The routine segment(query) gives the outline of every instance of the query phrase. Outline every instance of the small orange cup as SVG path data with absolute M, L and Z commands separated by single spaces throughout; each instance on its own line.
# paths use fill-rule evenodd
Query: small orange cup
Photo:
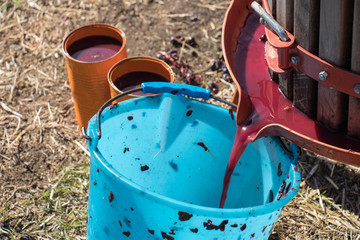
M 110 92 L 107 77 L 109 70 L 114 64 L 127 57 L 125 34 L 120 30 L 110 25 L 104 24 L 92 24 L 77 29 L 71 32 L 63 41 L 63 53 L 65 58 L 68 76 L 72 93 L 77 121 L 80 127 L 86 127 L 89 120 L 108 99 L 110 99 Z M 119 43 L 119 49 L 111 56 L 102 60 L 96 61 L 95 57 L 93 61 L 78 60 L 72 52 L 69 53 L 69 49 L 73 49 L 75 45 L 82 46 L 87 44 L 88 39 L 91 45 L 91 39 L 97 38 L 100 39 L 112 39 Z M 80 45 L 79 41 L 84 41 Z
M 161 81 L 156 79 L 147 79 L 146 76 L 136 77 L 136 73 L 143 72 L 151 73 L 156 74 L 161 76 L 163 78 L 160 80 L 165 80 L 169 82 L 173 82 L 174 78 L 174 74 L 170 66 L 163 61 L 159 59 L 150 57 L 140 56 L 142 57 L 133 57 L 124 59 L 119 62 L 112 67 L 109 72 L 108 77 L 108 82 L 110 86 L 110 90 L 111 98 L 124 92 L 124 88 L 130 89 L 144 82 Z M 121 98 L 116 101 L 117 102 L 123 101 L 128 99 L 143 96 L 139 95 L 130 94 Z M 134 78 L 129 81 L 129 79 L 122 79 L 122 76 L 133 73 Z M 123 86 L 119 88 L 117 86 Z

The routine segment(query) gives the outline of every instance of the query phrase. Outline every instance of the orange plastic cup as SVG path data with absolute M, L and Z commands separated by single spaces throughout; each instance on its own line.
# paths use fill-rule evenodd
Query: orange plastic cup
M 66 64 L 75 110 L 77 121 L 80 127 L 86 127 L 89 120 L 108 99 L 110 99 L 110 92 L 107 77 L 109 70 L 114 64 L 127 57 L 125 34 L 120 30 L 110 25 L 104 24 L 92 24 L 77 29 L 71 32 L 63 41 L 63 53 L 65 57 Z M 122 46 L 114 54 L 105 59 L 96 61 L 95 57 L 92 62 L 88 61 L 80 60 L 73 53 L 69 53 L 69 49 L 74 48 L 75 45 L 84 46 L 83 42 L 79 45 L 79 41 L 89 42 L 96 37 L 100 38 L 114 39 L 121 43 L 117 46 Z
M 119 62 L 112 67 L 109 72 L 108 77 L 108 81 L 110 88 L 111 98 L 124 92 L 122 88 L 119 89 L 113 82 L 118 81 L 125 75 L 130 73 L 147 72 L 157 74 L 169 82 L 173 82 L 174 78 L 174 74 L 170 66 L 163 61 L 159 59 L 145 56 L 139 57 L 133 57 L 124 59 Z M 143 82 L 149 82 L 154 80 L 149 80 L 145 77 L 137 78 L 131 80 L 131 83 L 127 82 L 120 82 L 120 85 L 127 87 L 141 84 Z M 131 98 L 140 97 L 141 95 L 130 94 L 121 98 L 116 101 L 117 102 L 123 101 Z M 154 81 L 159 81 L 155 79 Z

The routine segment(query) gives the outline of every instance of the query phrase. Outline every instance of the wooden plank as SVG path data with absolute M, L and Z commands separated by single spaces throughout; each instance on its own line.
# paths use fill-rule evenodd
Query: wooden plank
M 282 92 L 289 100 L 293 100 L 293 70 L 289 70 L 289 71 L 283 74 L 278 74 L 278 80 L 279 88 Z
M 319 29 L 319 20 L 320 0 L 295 0 L 294 5 L 294 31 L 295 41 L 305 49 L 316 55 L 318 54 L 318 47 L 319 37 L 318 33 Z M 293 102 L 295 106 L 307 115 L 312 118 L 316 117 L 317 107 L 317 82 L 295 68 L 293 74 Z
M 352 53 L 351 66 L 351 70 L 360 74 L 360 1 L 355 1 L 353 20 L 353 24 Z M 348 127 L 348 135 L 360 139 L 360 99 L 350 96 L 349 101 Z
M 354 2 L 349 0 L 321 0 L 320 11 L 319 49 L 319 55 L 320 57 L 337 66 L 346 67 L 346 61 L 350 58 L 351 38 L 352 7 Z M 318 82 L 318 102 L 317 119 L 318 121 L 335 130 L 339 130 L 346 125 L 348 105 L 348 96 L 324 85 Z
M 268 0 L 268 3 L 270 11 L 271 12 L 273 17 L 276 19 L 276 0 Z
M 294 13 L 294 0 L 277 0 L 276 3 L 276 18 L 277 20 L 287 31 L 292 32 L 293 32 L 294 20 L 293 21 Z
M 276 18 L 279 23 L 288 31 L 292 33 L 293 32 L 294 20 L 294 0 L 277 0 L 276 3 Z M 292 100 L 293 96 L 293 90 L 292 71 L 291 71 L 284 74 L 278 76 L 279 82 L 279 88 L 288 99 Z

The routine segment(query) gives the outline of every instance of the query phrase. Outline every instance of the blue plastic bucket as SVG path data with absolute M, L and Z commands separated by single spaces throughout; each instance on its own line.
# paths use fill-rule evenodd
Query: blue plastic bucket
M 297 193 L 300 183 L 300 174 L 297 170 L 296 161 L 298 150 L 294 144 L 290 153 L 276 137 L 266 137 L 249 144 L 233 174 L 224 209 L 218 208 L 221 196 L 223 179 L 236 131 L 236 124 L 227 109 L 214 105 L 185 97 L 179 94 L 184 93 L 193 96 L 197 96 L 187 85 L 167 84 L 165 92 L 173 92 L 151 97 L 145 97 L 128 100 L 107 108 L 98 114 L 98 123 L 95 116 L 89 121 L 87 133 L 88 137 L 88 145 L 91 155 L 87 239 L 187 239 L 268 239 L 282 209 Z M 151 87 L 158 88 L 156 84 L 150 83 Z M 160 92 L 165 89 L 162 83 Z

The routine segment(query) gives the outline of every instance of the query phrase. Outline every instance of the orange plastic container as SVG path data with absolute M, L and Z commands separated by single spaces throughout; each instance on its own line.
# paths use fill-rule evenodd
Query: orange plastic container
M 174 74 L 170 66 L 160 59 L 149 57 L 143 56 L 138 57 L 133 57 L 124 59 L 119 62 L 110 69 L 108 76 L 108 80 L 110 87 L 111 98 L 124 92 L 115 86 L 114 82 L 123 76 L 130 73 L 143 72 L 148 72 L 157 74 L 164 78 L 169 82 L 173 82 L 174 78 Z M 145 78 L 134 79 L 131 85 L 137 84 L 141 84 L 143 82 L 150 82 Z M 130 94 L 119 99 L 115 102 L 125 101 L 124 100 L 136 97 L 139 97 L 139 95 L 132 95 Z M 122 83 L 126 86 L 129 83 Z
M 65 57 L 66 64 L 75 110 L 77 120 L 80 127 L 87 127 L 87 122 L 110 97 L 110 92 L 107 77 L 109 70 L 114 64 L 127 57 L 125 34 L 120 30 L 110 25 L 104 24 L 92 24 L 77 29 L 71 32 L 63 41 L 63 53 Z M 68 51 L 72 44 L 86 38 L 99 37 L 109 37 L 118 41 L 121 43 L 121 47 L 115 54 L 104 60 L 100 61 L 88 62 L 79 60 L 70 55 Z

